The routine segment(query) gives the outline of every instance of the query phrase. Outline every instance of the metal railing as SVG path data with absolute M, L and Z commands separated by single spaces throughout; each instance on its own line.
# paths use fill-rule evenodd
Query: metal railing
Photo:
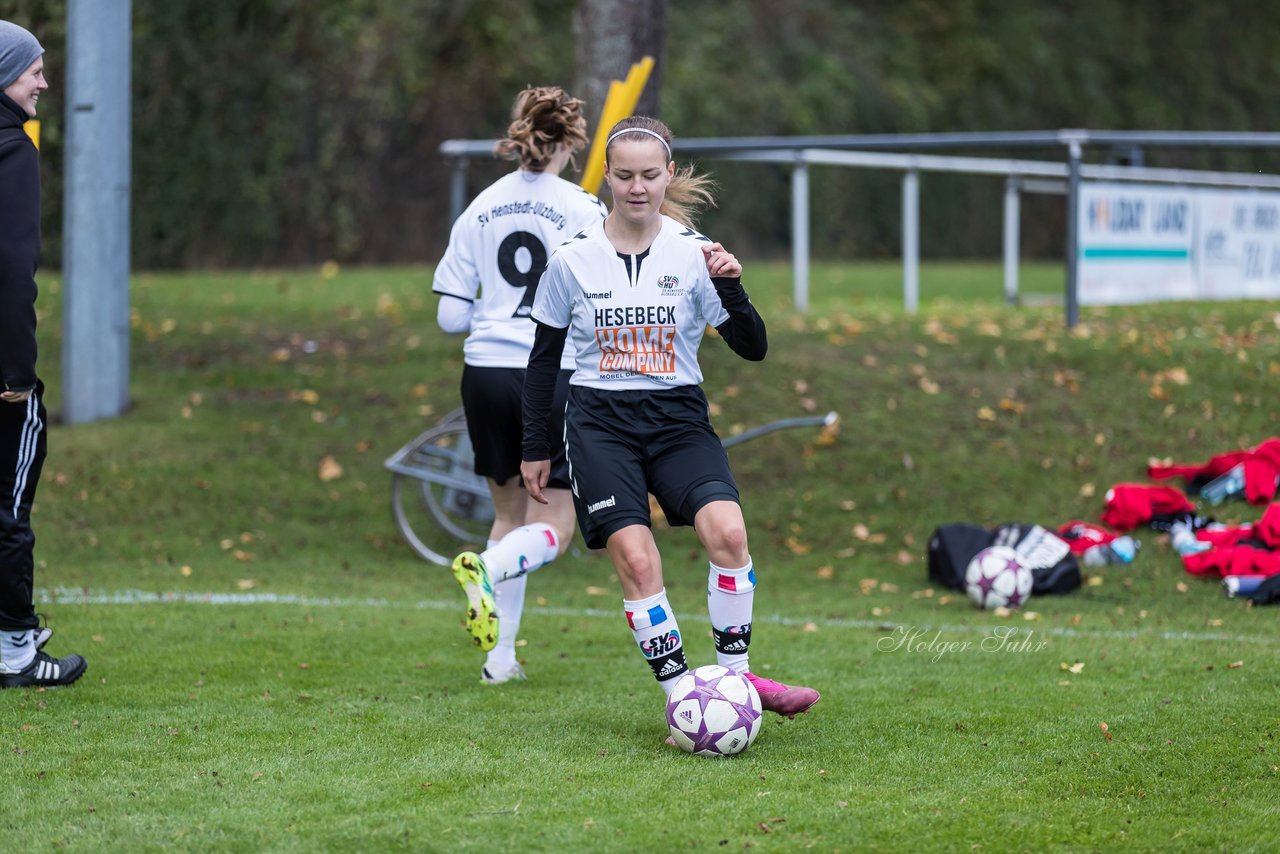
M 1079 314 L 1077 270 L 1078 252 L 1077 213 L 1082 179 L 1246 188 L 1280 189 L 1280 175 L 1083 163 L 1084 151 L 1089 147 L 1127 152 L 1147 148 L 1280 148 L 1280 133 L 1163 131 L 1131 131 L 1064 129 L 1055 131 L 708 138 L 676 139 L 674 151 L 719 159 L 792 164 L 791 192 L 793 300 L 797 312 L 807 311 L 809 293 L 809 165 L 830 165 L 902 171 L 903 298 L 905 311 L 916 312 L 919 300 L 919 173 L 940 172 L 1006 177 L 1002 237 L 1005 299 L 1016 302 L 1021 192 L 1066 194 L 1065 295 L 1066 326 L 1075 327 Z M 452 162 L 451 218 L 456 220 L 467 204 L 467 167 L 470 160 L 492 156 L 494 140 L 446 140 L 438 151 Z M 925 154 L 915 152 L 968 149 L 1065 149 L 1064 161 Z

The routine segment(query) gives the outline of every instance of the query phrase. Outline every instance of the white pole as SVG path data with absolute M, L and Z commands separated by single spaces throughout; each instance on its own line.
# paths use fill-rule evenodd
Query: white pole
M 919 302 L 919 175 L 915 169 L 908 169 L 904 174 L 902 184 L 902 234 L 904 309 L 909 314 L 917 313 Z
M 67 81 L 64 210 L 63 418 L 69 424 L 119 416 L 128 404 L 129 354 L 130 189 L 131 21 L 130 0 L 67 0 L 66 76 L 53 72 Z
M 1019 178 L 1011 175 L 1007 180 L 1004 201 L 1003 244 L 1004 278 L 1004 290 L 1005 302 L 1010 305 L 1017 305 L 1019 288 L 1018 275 L 1020 250 L 1019 246 L 1020 230 L 1020 195 Z
M 792 176 L 792 237 L 793 259 L 793 298 L 795 309 L 801 313 L 807 312 L 809 299 L 809 246 L 810 242 L 809 197 L 809 183 L 808 166 L 801 151 L 797 151 Z

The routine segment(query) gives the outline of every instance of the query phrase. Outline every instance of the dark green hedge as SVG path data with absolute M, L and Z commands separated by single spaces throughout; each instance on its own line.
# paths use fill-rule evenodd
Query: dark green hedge
M 511 97 L 523 84 L 574 81 L 571 0 L 133 0 L 133 257 L 136 268 L 310 263 L 326 259 L 373 263 L 433 261 L 443 249 L 448 229 L 448 172 L 436 149 L 443 138 L 492 138 L 504 129 Z M 739 0 L 678 0 L 670 5 L 662 113 L 680 136 L 714 136 L 1090 128 L 1272 130 L 1280 126 L 1279 6 L 1249 3 L 1087 2 L 1018 2 L 1014 0 L 885 0 L 874 2 Z M 899 199 L 897 175 L 822 167 L 814 183 L 814 254 L 847 258 L 891 255 L 897 252 Z M 786 253 L 789 179 L 782 167 L 706 161 L 721 183 L 721 206 L 703 224 L 746 256 Z M 922 178 L 923 251 L 932 256 L 990 256 L 999 252 L 1000 181 L 927 175 Z M 3 14 L 34 29 L 46 45 L 52 90 L 42 103 L 47 265 L 60 263 L 64 16 L 63 0 L 10 0 Z M 1034 256 L 1061 253 L 1061 200 L 1028 199 L 1023 249 Z M 1280 170 L 1275 152 L 1145 152 L 1150 164 Z M 471 171 L 475 187 L 506 166 L 480 162 Z M 1051 150 L 1021 156 L 1062 157 Z

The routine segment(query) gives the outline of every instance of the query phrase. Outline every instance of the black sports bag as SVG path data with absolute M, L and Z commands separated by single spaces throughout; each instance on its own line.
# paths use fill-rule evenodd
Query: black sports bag
M 964 523 L 951 523 L 938 526 L 929 538 L 927 559 L 929 579 L 935 583 L 957 590 L 963 590 L 965 572 L 970 561 L 982 549 L 995 545 L 1007 546 L 1014 550 L 1022 564 L 1032 571 L 1033 579 L 1032 595 L 1065 594 L 1081 586 L 1082 580 L 1078 559 L 1074 556 L 1065 540 L 1040 525 L 1021 523 L 1007 523 L 991 529 Z

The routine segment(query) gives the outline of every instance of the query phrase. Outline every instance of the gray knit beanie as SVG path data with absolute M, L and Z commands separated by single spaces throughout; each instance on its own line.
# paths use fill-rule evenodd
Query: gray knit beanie
M 34 35 L 19 25 L 6 21 L 0 21 L 0 90 L 8 88 L 39 57 L 44 53 L 44 49 Z

